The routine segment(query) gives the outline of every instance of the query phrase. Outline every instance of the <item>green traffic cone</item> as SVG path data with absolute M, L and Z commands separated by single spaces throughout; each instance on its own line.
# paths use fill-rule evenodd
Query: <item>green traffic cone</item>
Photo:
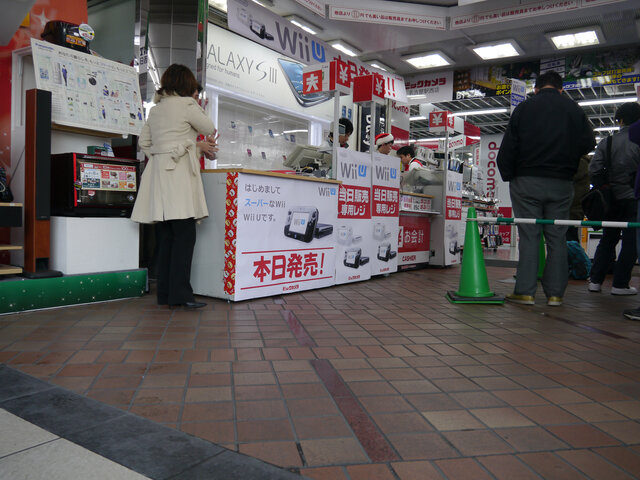
M 545 267 L 546 261 L 546 252 L 544 236 L 542 232 L 541 234 L 539 246 L 538 262 L 538 266 L 537 279 L 540 280 L 542 279 Z
M 496 296 L 493 292 L 490 291 L 483 255 L 475 208 L 470 207 L 468 211 L 460 279 L 458 292 L 448 291 L 446 296 L 449 301 L 453 303 L 485 303 L 504 304 L 504 298 Z

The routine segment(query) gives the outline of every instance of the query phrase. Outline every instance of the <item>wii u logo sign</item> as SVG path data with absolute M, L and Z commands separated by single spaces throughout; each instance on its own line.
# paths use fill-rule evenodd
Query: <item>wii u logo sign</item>
M 340 170 L 342 178 L 351 179 L 363 178 L 367 176 L 367 166 L 348 163 L 341 163 Z
M 376 165 L 375 170 L 376 180 L 384 180 L 388 181 L 397 178 L 398 168 L 393 168 L 386 166 Z
M 319 196 L 323 197 L 327 197 L 334 196 L 337 194 L 337 189 L 334 187 L 321 186 L 323 187 L 318 187 L 318 192 Z

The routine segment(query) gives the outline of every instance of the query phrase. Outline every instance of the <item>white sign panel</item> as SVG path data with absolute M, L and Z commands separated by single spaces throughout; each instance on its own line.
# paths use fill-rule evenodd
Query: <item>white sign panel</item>
M 315 0 L 296 0 L 296 2 L 310 10 L 314 13 L 322 17 L 326 17 L 325 8 L 325 3 L 321 1 Z
M 448 148 L 450 151 L 453 150 L 467 146 L 466 145 L 466 136 L 464 135 L 455 135 L 457 136 L 450 137 L 448 140 Z
M 452 16 L 450 28 L 452 30 L 496 23 L 505 21 L 525 19 L 535 16 L 553 14 L 574 10 L 580 7 L 581 0 L 546 0 L 546 1 L 523 4 L 516 6 L 478 12 L 457 16 Z
M 432 103 L 452 100 L 453 96 L 453 71 L 446 72 L 426 74 L 412 77 L 405 82 L 405 87 L 408 96 L 426 95 L 426 102 Z
M 373 157 L 372 184 L 372 209 L 371 213 L 372 219 L 372 242 L 375 248 L 375 255 L 372 259 L 371 274 L 376 275 L 397 272 L 399 205 L 400 173 L 398 159 L 394 156 L 384 155 L 374 152 Z
M 253 41 L 285 55 L 306 65 L 324 63 L 336 59 L 341 59 L 349 65 L 351 79 L 357 76 L 369 75 L 375 72 L 380 73 L 385 79 L 385 97 L 407 103 L 403 77 L 374 69 L 370 65 L 348 58 L 344 58 L 339 51 L 276 14 L 248 0 L 227 0 L 229 29 Z
M 464 225 L 462 221 L 462 174 L 457 172 L 446 171 L 446 191 L 444 211 L 445 216 L 444 227 L 444 251 L 445 265 L 460 264 L 460 251 L 464 240 L 463 236 L 464 232 L 461 232 L 461 227 Z
M 327 101 L 330 97 L 328 93 L 302 94 L 302 78 L 304 65 L 219 27 L 209 24 L 208 28 L 207 73 L 207 81 L 210 85 L 228 90 L 292 110 L 332 119 L 333 103 Z
M 399 13 L 396 11 L 386 11 L 367 9 L 351 8 L 335 6 L 329 6 L 329 18 L 335 20 L 359 22 L 371 24 L 383 24 L 407 27 L 414 27 L 438 30 L 446 30 L 446 16 L 422 15 L 418 15 L 414 13 Z
M 526 97 L 526 82 L 516 79 L 511 79 L 511 91 L 510 98 L 511 112 L 521 103 L 525 101 Z
M 31 43 L 37 88 L 52 92 L 52 122 L 62 125 L 115 133 L 139 135 L 144 123 L 144 117 L 137 72 L 130 66 L 32 38 Z
M 337 179 L 343 182 L 339 188 L 337 211 L 337 228 L 335 232 L 337 244 L 335 270 L 337 284 L 354 282 L 369 279 L 371 275 L 371 262 L 376 253 L 372 238 L 371 202 L 372 166 L 370 154 L 358 152 L 343 148 L 338 148 Z
M 335 231 L 338 191 L 338 184 L 294 180 L 267 176 L 241 174 L 238 183 L 238 201 L 235 291 L 234 300 L 238 300 L 275 295 L 329 286 L 334 284 L 336 237 Z
M 497 155 L 499 151 L 503 136 L 501 133 L 496 135 L 483 135 L 481 138 L 481 167 L 485 181 L 485 191 L 488 196 L 498 199 L 500 207 L 510 207 L 511 203 L 508 183 L 502 181 L 497 164 Z

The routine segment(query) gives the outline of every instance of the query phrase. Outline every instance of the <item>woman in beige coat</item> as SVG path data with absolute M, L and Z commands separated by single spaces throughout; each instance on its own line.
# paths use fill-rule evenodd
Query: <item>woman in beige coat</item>
M 192 96 L 199 86 L 193 74 L 186 66 L 173 64 L 167 69 L 161 78 L 161 86 L 154 98 L 155 105 L 150 112 L 139 139 L 139 145 L 149 160 L 141 179 L 140 187 L 131 217 L 133 221 L 144 223 L 155 223 L 158 242 L 157 298 L 159 304 L 182 305 L 188 308 L 199 308 L 207 304 L 195 301 L 190 283 L 191 264 L 196 235 L 195 226 L 196 220 L 209 216 L 200 173 L 199 157 L 201 152 L 195 144 L 198 133 L 209 137 L 215 130 L 214 125 Z M 211 153 L 216 150 L 214 141 L 210 137 L 206 143 Z

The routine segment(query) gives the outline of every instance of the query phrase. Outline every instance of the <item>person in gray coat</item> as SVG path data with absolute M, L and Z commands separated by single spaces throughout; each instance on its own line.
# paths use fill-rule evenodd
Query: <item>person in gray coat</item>
M 633 102 L 624 104 L 617 109 L 615 119 L 622 129 L 611 137 L 611 158 L 607 159 L 607 138 L 599 143 L 589 166 L 589 172 L 592 184 L 596 185 L 603 171 L 607 169 L 607 178 L 613 195 L 612 214 L 605 220 L 628 222 L 636 221 L 637 203 L 635 199 L 633 186 L 640 161 L 640 147 L 629 140 L 628 126 L 640 119 L 640 104 Z M 634 229 L 604 228 L 602 237 L 595 252 L 588 289 L 592 292 L 600 292 L 604 280 L 609 267 L 611 258 L 615 256 L 616 247 L 622 235 L 622 245 L 614 268 L 611 295 L 636 295 L 637 289 L 628 285 L 637 254 Z

